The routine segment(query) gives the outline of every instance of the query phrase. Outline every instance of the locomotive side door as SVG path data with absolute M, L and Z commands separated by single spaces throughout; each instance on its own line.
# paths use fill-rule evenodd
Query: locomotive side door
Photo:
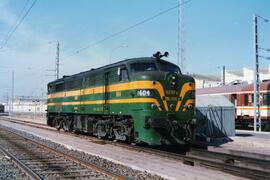
M 79 78 L 75 79 L 72 81 L 71 88 L 72 89 L 75 91 L 79 92 L 77 93 L 73 96 L 71 97 L 74 99 L 71 99 L 71 102 L 76 102 L 74 103 L 76 104 L 72 105 L 73 109 L 73 113 L 80 113 L 82 112 L 80 107 L 81 103 L 79 102 L 81 102 L 82 84 L 83 79 L 82 78 Z
M 83 95 L 85 94 L 85 90 L 87 86 L 87 82 L 86 77 L 83 77 L 82 80 L 80 92 L 80 101 L 79 102 L 85 101 L 85 97 Z M 85 111 L 86 109 L 84 104 L 80 103 L 79 105 L 80 113 L 85 113 Z
M 105 100 L 104 107 L 104 113 L 106 114 L 115 113 L 119 113 L 119 107 L 118 103 L 112 103 L 114 102 L 121 98 L 121 91 L 116 91 L 114 87 L 121 83 L 126 82 L 126 80 L 127 78 L 122 79 L 120 75 L 123 70 L 126 72 L 126 68 L 117 67 L 113 67 L 108 69 L 107 68 L 105 75 L 105 85 L 104 102 Z M 125 78 L 127 75 L 127 73 L 122 73 Z

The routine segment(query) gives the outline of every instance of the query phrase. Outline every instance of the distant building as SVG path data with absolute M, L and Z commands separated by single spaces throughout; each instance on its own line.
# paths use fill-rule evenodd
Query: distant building
M 227 84 L 237 80 L 239 80 L 243 82 L 246 82 L 250 84 L 253 83 L 254 76 L 254 72 L 253 69 L 244 67 L 244 68 L 237 70 L 226 70 L 225 73 L 225 83 Z M 269 80 L 270 78 L 270 64 L 268 68 L 261 68 L 260 71 L 259 76 L 260 74 L 260 79 L 261 81 L 265 80 Z
M 219 86 L 221 84 L 221 80 L 220 77 L 213 75 L 208 75 L 194 74 L 190 74 L 195 80 L 195 84 L 197 89 L 199 88 L 203 88 L 214 87 Z
M 13 112 L 23 113 L 30 112 L 42 113 L 46 112 L 47 106 L 47 99 L 41 98 L 37 98 L 29 96 L 17 96 L 14 98 L 13 105 Z M 10 100 L 9 102 L 5 104 L 5 108 L 8 113 L 12 108 L 12 103 Z
M 225 83 L 226 85 L 238 83 L 246 83 L 250 84 L 253 83 L 254 76 L 254 72 L 253 69 L 245 67 L 241 69 L 231 70 L 225 70 Z M 219 74 L 219 76 L 213 75 L 189 74 L 195 79 L 196 84 L 196 88 L 203 88 L 214 87 L 222 85 L 222 78 Z M 260 80 L 262 81 L 266 80 L 270 80 L 270 64 L 268 68 L 261 68 L 260 71 L 259 76 L 260 74 Z

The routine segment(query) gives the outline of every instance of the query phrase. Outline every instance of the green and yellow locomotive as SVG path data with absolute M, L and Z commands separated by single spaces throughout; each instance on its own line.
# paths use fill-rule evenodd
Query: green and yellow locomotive
M 191 139 L 193 135 L 193 128 L 195 124 L 195 83 L 192 77 L 181 74 L 179 67 L 171 63 L 161 59 L 163 55 L 158 52 L 153 57 L 143 58 L 134 58 L 125 60 L 96 69 L 91 70 L 70 76 L 66 76 L 48 84 L 48 99 L 47 124 L 58 129 L 62 129 L 66 131 L 78 131 L 88 133 L 101 138 L 109 138 L 116 140 L 135 142 L 142 142 L 150 145 L 175 144 L 183 144 Z

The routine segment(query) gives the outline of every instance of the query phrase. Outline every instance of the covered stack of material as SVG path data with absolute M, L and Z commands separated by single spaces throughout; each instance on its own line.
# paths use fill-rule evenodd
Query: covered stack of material
M 223 138 L 233 136 L 235 136 L 235 107 L 225 96 L 219 95 L 197 95 L 196 98 L 196 103 L 197 129 L 197 135 L 201 136 L 205 136 L 212 139 L 219 138 Z

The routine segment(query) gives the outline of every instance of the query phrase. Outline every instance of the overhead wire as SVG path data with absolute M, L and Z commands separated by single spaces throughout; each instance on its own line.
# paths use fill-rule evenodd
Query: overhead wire
M 119 31 L 115 33 L 109 35 L 104 38 L 86 46 L 78 49 L 76 50 L 72 53 L 60 59 L 62 63 L 64 59 L 65 60 L 80 53 L 85 50 L 90 48 L 91 47 L 99 44 L 114 37 L 130 30 L 136 27 L 154 19 L 177 8 L 188 3 L 192 1 L 193 0 L 187 0 L 174 6 L 164 10 L 152 16 L 134 24 Z M 42 69 L 54 64 L 54 63 L 49 64 L 51 65 L 47 65 L 43 67 L 39 68 L 39 70 L 43 70 Z
M 95 42 L 84 47 L 80 48 L 76 50 L 72 53 L 62 58 L 62 60 L 65 59 L 69 58 L 78 54 L 85 50 L 90 48 L 91 47 L 99 44 L 105 41 L 121 34 L 137 27 L 160 16 L 173 10 L 190 2 L 191 2 L 191 0 L 187 0 L 182 3 L 178 3 L 178 4 L 174 6 L 164 10 L 150 17 L 138 22 L 133 25 L 127 27 L 119 31 L 109 35 L 106 37 Z
M 29 0 L 27 0 L 24 5 L 17 18 L 15 22 L 8 32 L 3 40 L 2 39 L 1 45 L 1 47 L 3 43 L 4 45 L 5 39 L 7 39 L 7 38 L 14 28 L 21 17 L 23 13 L 25 10 L 25 9 L 27 6 L 29 2 Z
M 5 47 L 12 36 L 18 28 L 29 13 L 35 4 L 36 4 L 37 0 L 34 0 L 30 6 L 26 11 L 24 15 L 23 14 L 22 18 L 16 21 L 17 23 L 14 27 L 12 31 L 11 29 L 7 35 L 6 39 L 3 40 L 3 42 L 0 47 L 0 50 L 4 48 L 2 47 Z M 25 8 L 28 3 L 28 0 L 27 3 L 23 9 L 22 12 L 23 12 Z

